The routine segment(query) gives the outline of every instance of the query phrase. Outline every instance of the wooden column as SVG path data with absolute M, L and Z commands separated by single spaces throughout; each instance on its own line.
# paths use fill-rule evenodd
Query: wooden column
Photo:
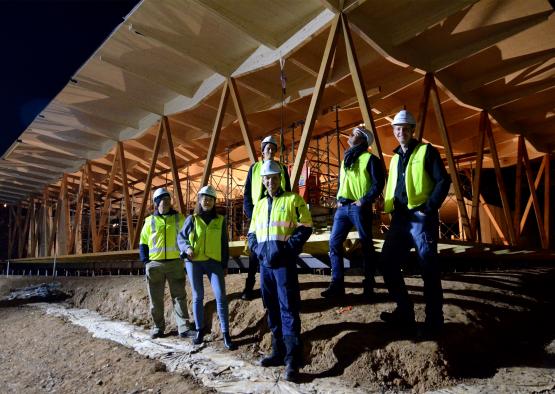
M 374 136 L 374 141 L 372 145 L 372 152 L 380 159 L 385 171 L 385 164 L 383 161 L 383 156 L 379 139 L 369 104 L 364 81 L 360 68 L 348 21 L 346 14 L 341 13 L 341 24 L 343 32 L 348 63 L 351 76 L 354 86 L 361 114 L 366 127 L 370 129 Z
M 174 147 L 170 128 L 168 119 L 165 115 L 162 119 L 163 127 L 165 129 L 167 146 L 170 162 L 171 170 L 173 181 L 174 192 L 177 203 L 178 208 L 181 213 L 185 212 L 185 207 L 182 193 L 181 186 L 179 179 L 179 175 L 174 152 Z
M 77 194 L 75 211 L 73 223 L 73 228 L 70 234 L 70 238 L 68 244 L 68 254 L 78 253 L 77 242 L 81 242 L 82 238 L 78 235 L 81 234 L 81 227 L 84 192 L 85 186 L 84 182 L 85 172 L 85 166 L 81 170 L 80 174 L 78 192 Z
M 14 240 L 12 235 L 14 231 L 15 223 L 15 219 L 14 221 L 15 214 L 13 214 L 13 207 L 9 205 L 8 222 L 8 248 L 7 255 L 8 259 L 12 259 L 12 253 Z
M 57 202 L 54 220 L 50 233 L 49 241 L 48 242 L 47 255 L 52 255 L 53 251 L 52 252 L 53 246 L 55 249 L 55 244 L 56 236 L 59 230 L 59 226 L 61 211 L 63 208 L 63 197 L 65 193 L 65 190 L 67 186 L 67 174 L 64 174 L 62 180 L 59 194 Z
M 161 119 L 159 129 L 156 137 L 155 144 L 153 148 L 153 154 L 152 158 L 151 163 L 145 184 L 145 188 L 143 194 L 143 198 L 138 217 L 138 222 L 136 227 L 133 232 L 133 236 L 134 235 L 131 249 L 137 248 L 140 236 L 140 230 L 141 230 L 146 210 L 146 207 L 149 199 L 151 187 L 152 180 L 154 176 L 154 173 L 163 134 L 163 123 Z
M 427 72 L 424 78 L 423 91 L 423 95 L 420 103 L 419 108 L 418 118 L 415 131 L 415 137 L 418 141 L 422 141 L 423 132 L 425 125 L 427 114 L 429 100 L 431 89 L 432 84 L 434 81 L 434 77 L 433 73 Z
M 36 257 L 36 244 L 37 236 L 36 238 L 37 226 L 37 203 L 38 203 L 37 199 L 33 199 L 33 203 L 32 214 L 30 224 L 30 245 L 27 256 L 30 257 Z
M 431 81 L 431 97 L 440 133 L 446 152 L 446 154 L 450 171 L 449 171 L 453 184 L 457 201 L 458 208 L 460 212 L 463 224 L 464 232 L 466 233 L 467 239 L 474 240 L 474 237 L 470 230 L 470 224 L 466 207 L 462 193 L 462 190 L 456 166 L 453 155 L 450 139 L 447 132 L 447 129 L 440 101 L 437 87 L 434 80 Z
M 97 239 L 99 243 L 99 247 L 102 242 L 103 238 L 104 228 L 106 225 L 108 218 L 108 212 L 110 208 L 111 196 L 114 186 L 115 176 L 117 172 L 118 158 L 118 151 L 116 148 L 114 155 L 106 193 L 106 197 L 104 201 L 103 207 L 101 211 L 100 221 L 98 226 Z
M 474 181 L 472 189 L 472 199 L 471 222 L 471 239 L 478 240 L 477 229 L 479 218 L 479 199 L 481 187 L 481 178 L 482 172 L 484 151 L 486 119 L 488 113 L 482 112 L 480 117 L 478 141 L 478 148 Z
M 523 137 L 520 134 L 517 138 L 517 156 L 516 169 L 515 192 L 515 207 L 513 219 L 513 226 L 515 230 L 515 240 L 518 245 L 520 236 L 519 225 L 520 220 L 521 204 L 521 190 L 522 168 L 523 154 L 521 141 Z
M 337 15 L 332 23 L 325 48 L 316 82 L 309 107 L 307 115 L 303 128 L 291 176 L 291 186 L 293 190 L 297 190 L 299 179 L 310 141 L 312 133 L 317 116 L 317 112 L 324 90 L 333 56 L 336 46 L 340 25 L 340 20 L 341 16 Z
M 503 244 L 508 246 L 509 244 L 502 230 L 494 216 L 485 200 L 481 194 L 479 197 L 483 208 L 486 214 L 490 220 L 499 237 L 500 237 Z
M 93 248 L 93 252 L 98 252 L 100 248 L 100 243 L 97 238 L 98 233 L 97 233 L 96 210 L 96 206 L 94 192 L 94 179 L 92 171 L 91 163 L 88 161 L 86 164 L 88 185 L 89 197 L 90 221 L 90 227 Z
M 19 235 L 18 254 L 18 258 L 24 257 L 24 253 L 29 242 L 29 230 L 31 217 L 33 208 L 33 204 L 34 198 L 31 196 L 29 200 L 29 204 L 24 222 L 22 230 Z
M 491 128 L 491 124 L 488 116 L 486 120 L 486 132 L 489 142 L 490 150 L 494 164 L 497 181 L 501 197 L 504 215 L 505 222 L 507 227 L 507 231 L 509 236 L 509 241 L 511 245 L 515 245 L 515 234 L 511 219 L 511 214 L 505 186 L 503 179 L 496 145 Z
M 222 93 L 212 133 L 209 147 L 200 186 L 206 186 L 209 181 L 209 177 L 212 169 L 212 165 L 216 150 L 219 139 L 221 128 L 225 114 L 228 96 L 229 94 L 228 81 L 226 80 L 223 85 Z
M 522 233 L 532 206 L 533 200 L 531 195 L 530 195 L 527 202 L 525 209 L 521 218 L 520 223 L 519 232 Z M 545 170 L 546 168 L 546 161 L 545 156 L 542 161 L 539 169 L 535 179 L 534 186 L 535 191 L 537 191 Z
M 251 164 L 256 162 L 257 160 L 256 150 L 255 150 L 253 141 L 248 124 L 242 103 L 238 94 L 238 91 L 235 79 L 230 77 L 228 80 L 228 85 L 233 104 L 234 104 L 235 111 L 247 152 Z
M 530 163 L 525 143 L 523 138 L 520 138 L 519 140 L 523 154 L 524 166 L 529 187 L 533 203 L 533 205 L 537 221 L 539 235 L 540 235 L 541 244 L 543 249 L 547 249 L 547 242 L 545 234 L 545 229 L 543 221 L 543 217 L 537 196 L 533 179 L 532 169 Z
M 132 250 L 132 243 L 134 239 L 133 209 L 131 205 L 129 193 L 129 188 L 127 176 L 127 169 L 126 165 L 125 156 L 124 146 L 122 142 L 118 140 L 118 154 L 121 173 L 122 181 L 122 187 L 123 191 L 125 208 L 126 212 L 126 218 L 128 230 L 128 250 Z
M 551 174 L 550 167 L 550 153 L 546 153 L 544 157 L 545 165 L 544 191 L 544 220 L 546 243 L 547 241 L 546 248 L 550 249 L 551 245 L 550 238 L 550 191 L 551 187 L 550 174 Z

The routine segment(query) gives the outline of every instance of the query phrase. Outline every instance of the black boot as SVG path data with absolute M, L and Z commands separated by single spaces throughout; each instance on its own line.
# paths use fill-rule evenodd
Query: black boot
M 285 336 L 284 341 L 286 349 L 286 353 L 285 360 L 286 365 L 284 379 L 291 382 L 297 382 L 299 378 L 299 368 L 303 365 L 302 358 L 303 358 L 302 351 L 302 345 L 299 337 L 295 336 Z
M 382 312 L 380 315 L 381 320 L 393 327 L 397 329 L 402 331 L 405 336 L 413 337 L 416 333 L 416 323 L 414 314 L 414 310 L 404 310 L 397 308 L 392 312 Z
M 223 335 L 223 340 L 225 348 L 229 350 L 236 350 L 237 348 L 237 346 L 232 340 L 229 333 L 228 332 L 224 332 Z
M 204 331 L 204 329 L 200 328 L 202 329 L 197 330 L 196 334 L 192 340 L 192 343 L 195 345 L 199 345 L 203 343 Z
M 279 366 L 284 365 L 284 360 L 286 349 L 282 338 L 277 339 L 272 335 L 272 352 L 270 355 L 263 358 L 259 360 L 259 365 L 264 367 Z
M 341 283 L 332 281 L 327 289 L 321 292 L 321 296 L 325 298 L 340 297 L 345 295 L 345 288 L 344 283 Z
M 374 281 L 369 279 L 364 279 L 362 283 L 363 289 L 363 296 L 366 301 L 370 302 L 374 302 L 375 300 L 374 285 Z

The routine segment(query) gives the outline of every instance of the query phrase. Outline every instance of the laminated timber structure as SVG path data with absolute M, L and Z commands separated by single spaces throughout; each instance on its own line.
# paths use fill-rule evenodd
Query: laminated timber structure
M 215 0 L 143 0 L 69 81 L 61 91 L 3 155 L 0 164 L 0 199 L 9 209 L 9 257 L 27 261 L 47 261 L 49 256 L 66 256 L 71 260 L 135 258 L 142 221 L 150 210 L 151 190 L 165 185 L 173 192 L 176 208 L 185 213 L 193 209 L 199 187 L 211 182 L 223 198 L 218 202 L 228 217 L 231 237 L 237 241 L 246 229 L 242 212 L 242 189 L 249 165 L 259 156 L 259 140 L 270 133 L 280 139 L 280 159 L 290 166 L 292 184 L 308 194 L 316 186 L 321 194 L 310 204 L 330 214 L 333 207 L 339 163 L 349 129 L 363 121 L 377 136 L 372 151 L 388 164 L 396 143 L 389 126 L 394 113 L 405 107 L 417 115 L 417 137 L 436 146 L 441 151 L 453 181 L 452 198 L 442 210 L 457 227 L 444 238 L 475 243 L 495 243 L 518 247 L 521 235 L 533 223 L 542 249 L 550 249 L 551 156 L 555 146 L 555 14 L 548 0 L 424 0 L 420 1 L 342 0 L 249 0 L 234 2 Z M 501 203 L 498 209 L 484 198 L 483 171 L 493 169 Z M 516 190 L 508 194 L 501 168 L 516 166 Z M 233 255 L 240 255 L 241 241 L 233 244 Z M 309 169 L 316 184 L 308 185 Z M 314 242 L 326 243 L 315 235 Z

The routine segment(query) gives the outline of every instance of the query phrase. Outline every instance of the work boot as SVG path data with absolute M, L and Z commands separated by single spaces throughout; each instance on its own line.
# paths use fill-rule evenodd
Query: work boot
M 443 318 L 440 320 L 432 321 L 426 320 L 423 326 L 417 330 L 417 339 L 422 341 L 431 340 L 436 340 L 440 338 L 443 330 Z
M 192 342 L 195 345 L 199 345 L 203 343 L 204 331 L 202 328 L 196 331 L 196 335 L 193 337 Z
M 375 302 L 375 300 L 374 285 L 373 281 L 372 281 L 368 279 L 364 279 L 362 283 L 363 289 L 363 297 L 366 301 L 371 302 Z
M 285 364 L 284 359 L 285 355 L 285 351 L 286 351 L 284 342 L 281 338 L 277 339 L 274 337 L 272 337 L 272 352 L 270 355 L 263 358 L 259 360 L 259 365 L 265 367 L 280 366 Z
M 345 287 L 343 283 L 336 282 L 332 281 L 327 289 L 321 292 L 321 296 L 324 298 L 340 297 L 345 295 Z
M 164 336 L 164 329 L 163 329 L 156 327 L 152 327 L 150 331 L 150 338 L 153 339 L 160 338 Z
M 383 311 L 380 315 L 380 319 L 386 323 L 399 329 L 406 333 L 408 335 L 414 335 L 416 332 L 416 323 L 413 310 L 405 311 L 397 308 L 392 312 Z
M 253 299 L 253 291 L 249 289 L 245 289 L 242 293 L 241 298 L 243 300 L 249 301 Z
M 179 337 L 184 338 L 193 338 L 196 334 L 196 330 L 186 329 L 184 329 L 186 330 L 178 333 Z
M 286 353 L 285 360 L 286 366 L 284 379 L 291 382 L 297 382 L 299 377 L 299 369 L 303 363 L 302 360 L 303 357 L 302 352 L 302 345 L 299 337 L 295 336 L 285 336 L 284 341 L 286 349 Z
M 224 331 L 223 336 L 224 347 L 229 350 L 233 350 L 232 351 L 237 349 L 237 345 L 233 342 L 229 333 Z

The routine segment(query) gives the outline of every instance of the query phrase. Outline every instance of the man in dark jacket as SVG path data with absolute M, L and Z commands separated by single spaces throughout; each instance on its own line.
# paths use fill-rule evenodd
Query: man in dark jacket
M 280 185 L 280 164 L 274 161 L 266 161 L 262 167 L 261 174 L 266 193 L 255 205 L 248 235 L 249 246 L 252 253 L 256 255 L 260 263 L 261 293 L 268 315 L 268 324 L 272 334 L 272 354 L 260 360 L 260 365 L 267 367 L 286 364 L 285 379 L 291 381 L 297 380 L 299 369 L 302 363 L 302 346 L 300 336 L 301 325 L 299 312 L 300 306 L 300 293 L 296 263 L 296 259 L 312 232 L 312 219 L 306 203 L 299 194 L 283 191 Z
M 439 220 L 438 211 L 448 193 L 451 181 L 438 151 L 432 145 L 421 143 L 414 138 L 415 120 L 410 112 L 402 110 L 393 118 L 393 132 L 400 145 L 394 150 L 395 154 L 391 161 L 385 196 L 384 207 L 386 212 L 392 213 L 391 225 L 385 239 L 380 262 L 385 283 L 391 296 L 398 306 L 393 312 L 382 312 L 381 319 L 388 323 L 413 333 L 416 327 L 413 304 L 409 297 L 400 269 L 400 263 L 406 260 L 412 246 L 416 249 L 424 283 L 424 298 L 426 305 L 426 318 L 424 326 L 419 335 L 423 338 L 434 338 L 439 334 L 443 325 L 441 271 L 437 257 L 437 247 Z
M 373 134 L 361 125 L 353 129 L 348 141 L 350 148 L 345 151 L 344 159 L 341 163 L 339 185 L 337 195 L 337 207 L 334 218 L 329 244 L 329 254 L 331 263 L 332 275 L 329 287 L 321 293 L 322 297 L 329 298 L 345 295 L 343 252 L 343 244 L 350 230 L 354 226 L 358 232 L 362 251 L 364 276 L 363 285 L 363 293 L 366 299 L 372 300 L 374 293 L 374 278 L 376 258 L 372 237 L 372 203 L 383 190 L 384 182 L 383 166 L 380 160 L 368 151 L 369 147 L 373 141 Z

